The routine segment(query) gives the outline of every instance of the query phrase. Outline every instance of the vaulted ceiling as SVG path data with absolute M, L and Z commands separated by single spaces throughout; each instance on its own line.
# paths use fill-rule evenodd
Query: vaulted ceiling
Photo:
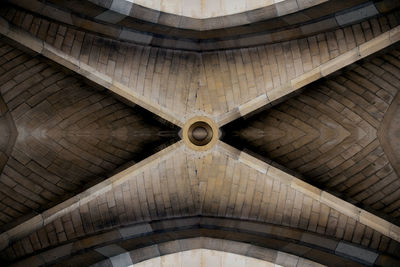
M 292 266 L 347 265 L 399 266 L 400 262 L 400 51 L 400 5 L 398 1 L 319 1 L 235 1 L 175 1 L 114 1 L 9 0 L 0 5 L 0 259 L 4 265 L 125 266 L 153 259 L 147 263 L 158 266 L 168 258 L 183 263 L 198 251 L 211 257 L 222 266 L 227 258 L 256 264 Z

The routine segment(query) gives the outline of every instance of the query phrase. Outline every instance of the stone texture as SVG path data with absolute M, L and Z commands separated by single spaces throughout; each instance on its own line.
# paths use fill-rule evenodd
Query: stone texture
M 362 246 L 373 249 L 378 248 L 371 238 L 377 238 L 378 244 L 384 244 L 386 237 L 357 221 L 293 188 L 276 175 L 264 174 L 216 150 L 199 157 L 189 151 L 178 150 L 166 158 L 154 164 L 113 189 L 104 193 L 48 224 L 31 235 L 36 236 L 43 235 L 40 248 L 44 250 L 65 240 L 72 240 L 120 226 L 136 223 L 161 220 L 166 218 L 196 216 L 196 215 L 226 217 L 270 223 L 306 230 L 312 233 L 318 233 L 357 244 L 366 239 Z M 1 258 L 10 260 L 30 252 L 18 244 L 33 241 L 29 238 L 19 240 L 1 253 Z M 150 230 L 157 231 L 154 225 L 134 228 L 128 231 L 120 230 L 125 238 L 135 233 L 139 236 Z M 335 246 L 327 243 L 320 238 L 308 235 L 301 240 L 334 250 Z M 98 237 L 93 241 L 85 241 L 85 244 L 95 244 L 106 237 Z M 302 238 L 295 232 L 287 231 L 286 236 Z M 260 227 L 250 223 L 247 227 L 243 221 L 243 226 L 249 230 Z M 185 223 L 181 225 L 163 225 L 163 228 L 183 227 Z M 380 250 L 386 251 L 387 247 L 381 247 Z M 392 240 L 394 246 L 399 245 Z
M 398 49 L 393 49 L 384 55 L 373 58 L 359 64 L 355 64 L 341 74 L 333 76 L 305 88 L 303 92 L 283 103 L 261 112 L 246 120 L 241 120 L 224 128 L 226 141 L 241 148 L 245 147 L 302 174 L 306 181 L 335 194 L 345 196 L 358 205 L 367 207 L 379 214 L 389 215 L 398 225 L 400 216 L 399 195 L 399 176 L 393 168 L 398 165 L 391 148 L 388 144 L 389 139 L 395 147 L 398 139 L 391 128 L 396 127 L 396 113 L 392 111 L 385 124 L 381 123 L 389 109 L 397 110 L 397 102 L 393 100 L 399 92 L 398 68 L 400 61 Z
M 0 223 L 2 227 L 25 215 L 35 212 L 40 212 L 66 198 L 73 195 L 146 157 L 170 139 L 177 138 L 176 129 L 167 127 L 153 119 L 152 116 L 137 106 L 129 107 L 102 89 L 86 83 L 83 78 L 63 70 L 59 66 L 48 63 L 44 58 L 30 56 L 0 40 L 1 60 L 0 78 L 1 82 L 0 91 L 14 121 L 18 133 L 13 150 L 6 147 L 8 158 L 0 177 L 0 202 L 1 208 Z
M 285 266 L 298 266 L 310 264 L 299 256 L 346 265 L 346 257 L 361 259 L 366 255 L 370 264 L 393 261 L 399 253 L 400 228 L 290 175 L 285 171 L 221 143 L 211 151 L 196 153 L 182 147 L 153 155 L 131 169 L 120 173 L 21 224 L 1 236 L 1 246 L 9 245 L 0 255 L 7 262 L 26 258 L 21 263 L 75 265 L 83 262 L 94 263 L 104 259 L 104 266 L 128 264 L 175 251 L 179 247 L 200 246 L 172 240 L 177 232 L 164 233 L 165 229 L 176 229 L 202 222 L 202 229 L 182 229 L 183 237 L 220 235 L 246 242 L 269 242 L 269 246 L 296 254 L 274 253 L 242 243 L 233 247 L 246 250 L 252 256 L 251 265 L 258 264 L 256 259 L 272 259 Z M 254 27 L 228 29 L 246 38 L 230 39 L 218 34 L 224 31 L 206 32 L 199 42 L 193 45 L 193 32 L 162 27 L 163 33 L 174 38 L 162 39 L 147 33 L 149 23 L 133 23 L 128 16 L 142 15 L 144 19 L 180 27 L 189 21 L 177 16 L 167 16 L 158 12 L 148 13 L 128 1 L 95 1 L 97 8 L 85 1 L 69 1 L 72 10 L 53 8 L 59 1 L 22 1 L 34 14 L 18 8 L 0 8 L 0 29 L 3 34 L 69 69 L 158 114 L 182 122 L 195 115 L 212 116 L 221 125 L 277 100 L 281 101 L 295 90 L 392 44 L 399 38 L 396 13 L 390 13 L 372 18 L 382 7 L 378 3 L 350 11 L 353 25 L 333 30 L 340 23 L 348 23 L 345 11 L 338 20 L 325 12 L 314 13 L 315 9 L 274 20 L 270 29 L 266 24 L 257 24 L 260 31 L 293 28 L 264 35 L 246 36 Z M 97 181 L 81 174 L 86 167 L 99 181 L 124 167 L 124 148 L 144 141 L 128 134 L 143 126 L 141 109 L 121 104 L 102 89 L 98 91 L 80 77 L 50 63 L 39 56 L 26 55 L 4 42 L 0 67 L 3 72 L 1 91 L 22 135 L 17 141 L 20 154 L 12 155 L 0 180 L 5 197 L 0 197 L 5 212 L 23 207 L 37 212 Z M 395 221 L 399 214 L 397 178 L 391 157 L 386 157 L 379 131 L 393 132 L 391 125 L 381 126 L 390 111 L 393 99 L 397 93 L 399 54 L 396 48 L 382 57 L 369 60 L 363 65 L 353 65 L 343 73 L 314 84 L 304 93 L 272 109 L 274 113 L 265 128 L 261 118 L 245 137 L 265 151 L 271 152 L 276 160 L 311 177 L 312 183 L 320 185 Z M 276 2 L 276 10 L 259 10 L 261 16 L 284 15 L 320 2 L 294 1 Z M 108 108 L 101 103 L 113 98 L 127 119 L 119 123 L 101 113 Z M 28 165 L 34 163 L 47 170 L 52 166 L 54 158 L 64 163 L 73 162 L 50 179 Z M 208 20 L 205 26 L 208 30 L 220 27 L 230 18 L 219 17 Z M 221 49 L 231 46 L 248 48 L 215 51 L 215 44 L 207 41 L 217 37 Z M 239 23 L 253 22 L 260 18 L 239 13 Z M 192 52 L 166 49 L 161 47 L 178 47 L 190 50 L 214 50 L 210 52 Z M 220 240 L 207 240 L 210 249 L 224 247 Z M 84 90 L 87 105 L 75 106 Z M 74 188 L 58 184 L 65 179 L 73 180 Z M 10 188 L 19 194 L 10 203 Z M 157 246 L 163 239 L 171 241 L 170 246 Z M 117 145 L 108 136 L 118 139 L 118 149 L 104 150 Z M 221 262 L 212 255 L 206 259 L 211 263 Z M 134 151 L 143 156 L 147 149 L 142 147 Z M 236 219 L 222 224 L 218 217 Z M 218 232 L 217 227 L 229 228 L 231 232 Z M 238 260 L 232 256 L 227 261 L 233 266 Z M 125 30 L 140 25 L 144 31 Z M 344 245 L 333 255 L 339 241 Z M 119 109 L 109 113 L 119 118 Z M 63 191 L 54 198 L 58 185 Z M 245 235 L 245 231 L 253 231 L 253 236 Z M 172 218 L 190 217 L 181 221 Z M 298 22 L 302 28 L 291 27 Z M 179 39 L 184 31 L 186 40 Z M 45 73 L 53 67 L 57 71 Z M 104 174 L 95 172 L 104 168 Z M 82 169 L 72 168 L 74 163 Z
M 319 67 L 331 61 L 336 64 L 335 58 L 366 42 L 366 36 L 376 37 L 396 26 L 397 22 L 394 18 L 389 25 L 387 17 L 383 16 L 378 22 L 379 31 L 370 31 L 368 27 L 361 27 L 361 23 L 345 27 L 341 35 L 331 32 L 321 33 L 301 39 L 249 48 L 197 53 L 128 44 L 70 28 L 53 23 L 47 35 L 36 34 L 47 46 L 59 49 L 66 54 L 61 57 L 70 61 L 67 65 L 90 67 L 90 73 L 95 72 L 97 77 L 95 81 L 101 83 L 109 80 L 123 88 L 126 94 L 130 93 L 158 108 L 168 110 L 171 116 L 184 121 L 196 115 L 203 114 L 217 118 L 230 112 L 237 113 L 240 106 L 242 106 L 241 115 L 249 110 L 250 101 L 258 97 L 274 100 L 285 95 L 319 77 Z M 1 14 L 11 22 L 29 31 L 32 26 L 23 24 L 16 16 L 22 17 L 33 16 L 20 10 Z M 147 45 L 153 35 L 139 35 L 135 32 L 129 32 L 133 39 L 139 38 Z M 351 64 L 356 58 L 342 56 L 340 60 L 340 66 Z M 255 108 L 268 101 L 259 101 Z M 373 23 L 374 19 L 366 21 L 368 25 Z M 49 22 L 43 17 L 40 21 Z M 343 40 L 339 49 L 338 43 Z M 301 82 L 295 79 L 301 77 Z M 324 75 L 330 72 L 325 70 Z M 317 75 L 313 75 L 316 70 Z

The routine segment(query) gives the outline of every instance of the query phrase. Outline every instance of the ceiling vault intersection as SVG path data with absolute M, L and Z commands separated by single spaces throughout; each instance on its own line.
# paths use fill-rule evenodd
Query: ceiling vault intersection
M 185 5 L 179 12 L 168 6 L 146 6 L 139 1 L 64 1 L 60 0 L 38 1 L 9 0 L 0 6 L 0 260 L 4 265 L 60 266 L 129 266 L 160 258 L 185 257 L 187 251 L 201 250 L 202 256 L 210 250 L 233 254 L 283 266 L 358 265 L 397 266 L 400 262 L 400 48 L 400 5 L 395 1 L 307 1 L 272 1 L 264 6 L 244 5 L 235 11 L 227 9 L 217 16 L 205 7 L 191 18 Z

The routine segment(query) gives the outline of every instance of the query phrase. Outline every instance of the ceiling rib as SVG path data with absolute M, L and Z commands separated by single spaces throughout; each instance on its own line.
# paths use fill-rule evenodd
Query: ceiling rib
M 224 88 L 225 79 L 217 69 L 214 76 L 208 70 L 214 66 L 202 66 L 218 59 L 208 53 L 192 53 L 185 55 L 191 58 L 183 69 L 176 69 L 177 73 L 171 72 L 174 77 L 159 81 L 155 91 L 170 90 L 164 93 L 170 98 L 168 104 L 159 104 L 154 98 L 154 93 L 148 94 L 141 93 L 122 83 L 122 79 L 114 78 L 80 60 L 75 56 L 70 55 L 21 29 L 12 25 L 4 19 L 0 17 L 0 33 L 12 39 L 25 46 L 29 43 L 29 48 L 103 86 L 107 88 L 178 126 L 183 127 L 184 121 L 195 115 L 206 114 L 214 118 L 220 127 L 240 117 L 248 114 L 259 108 L 283 99 L 293 92 L 315 81 L 395 43 L 400 40 L 400 26 L 395 27 L 380 34 L 347 51 L 321 64 L 317 64 L 308 71 L 296 76 L 269 89 L 265 90 L 263 94 L 251 93 L 250 84 L 244 84 L 244 88 L 239 87 L 239 94 L 252 97 L 242 97 L 241 101 L 228 100 L 234 97 L 229 90 L 235 91 L 235 88 L 228 86 Z M 255 73 L 247 73 L 247 68 L 252 66 L 241 65 L 235 67 L 242 69 L 242 75 L 252 77 Z M 175 81 L 175 85 L 167 89 L 161 89 L 160 83 L 170 82 Z M 229 105 L 226 110 L 220 102 L 224 98 Z M 194 73 L 185 70 L 192 67 Z M 281 79 L 279 75 L 273 79 Z M 175 92 L 180 89 L 185 92 Z M 179 76 L 193 76 L 183 78 Z M 219 97 L 212 97 L 215 93 Z M 153 86 L 156 81 L 153 77 Z M 184 83 L 180 79 L 186 79 Z M 328 54 L 328 58 L 333 56 Z
M 282 86 L 274 89 L 251 100 L 238 106 L 237 108 L 220 115 L 217 121 L 220 127 L 238 118 L 246 115 L 260 108 L 280 99 L 284 98 L 295 91 L 319 79 L 327 76 L 357 61 L 394 44 L 400 40 L 400 26 L 398 26 L 370 40 L 335 58 L 330 60 L 323 64 L 289 81 Z
M 248 102 L 240 105 L 231 111 L 220 115 L 218 122 L 221 126 L 239 117 L 247 114 L 261 107 L 286 96 L 292 92 L 312 82 L 375 52 L 393 44 L 400 40 L 400 25 L 382 34 L 347 52 L 291 80 L 287 83 Z M 149 99 L 133 92 L 126 86 L 114 80 L 110 77 L 83 63 L 61 51 L 32 36 L 26 32 L 12 26 L 4 19 L 0 19 L 0 33 L 44 56 L 80 74 L 89 79 L 138 104 L 167 120 L 181 127 L 184 123 L 173 111 L 160 105 L 156 104 Z M 216 149 L 225 154 L 257 171 L 280 181 L 316 200 L 329 206 L 387 236 L 400 242 L 400 228 L 370 213 L 313 186 L 243 152 L 235 149 L 223 142 L 219 141 Z M 173 153 L 182 149 L 183 145 L 181 141 L 159 152 L 128 169 L 116 175 L 51 209 L 0 235 L 0 248 L 6 247 L 10 241 L 19 238 L 59 217 L 82 204 L 109 190 L 127 180 L 135 174 L 168 157 Z
M 233 158 L 260 172 L 280 180 L 282 182 L 316 200 L 327 205 L 360 222 L 397 241 L 400 241 L 400 227 L 389 222 L 381 218 L 335 196 L 310 184 L 283 171 L 265 162 L 258 159 L 243 151 L 241 151 L 219 140 L 218 146 Z
M 400 227 L 393 224 L 351 204 L 311 185 L 275 167 L 252 156 L 245 152 L 240 151 L 219 140 L 214 150 L 215 151 L 231 158 L 237 162 L 242 163 L 255 170 L 284 184 L 329 207 L 338 211 L 351 218 L 396 241 L 400 241 Z M 21 224 L 0 235 L 0 249 L 6 247 L 11 242 L 17 240 L 50 223 L 56 219 L 87 203 L 93 199 L 127 181 L 136 175 L 149 169 L 153 166 L 177 153 L 190 154 L 189 150 L 184 148 L 183 140 L 173 145 L 172 145 L 114 176 L 77 195 Z
M 0 250 L 1 250 L 8 246 L 10 242 L 19 239 L 40 228 L 74 209 L 79 207 L 87 203 L 93 199 L 130 179 L 133 175 L 140 173 L 161 161 L 167 158 L 178 150 L 181 150 L 183 146 L 183 141 L 179 141 L 145 159 L 107 179 L 91 187 L 79 194 L 74 196 L 63 202 L 26 221 L 7 231 L 0 234 Z
M 144 108 L 166 120 L 180 127 L 182 127 L 184 123 L 174 114 L 166 108 L 161 106 L 129 89 L 129 87 L 100 72 L 94 68 L 84 63 L 56 48 L 22 30 L 10 25 L 7 21 L 0 17 L 0 33 L 37 53 L 42 55 L 100 85 L 108 89 L 126 99 Z

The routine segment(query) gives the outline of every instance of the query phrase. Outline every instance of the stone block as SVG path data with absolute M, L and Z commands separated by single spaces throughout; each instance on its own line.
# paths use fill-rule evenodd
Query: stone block
M 273 179 L 277 179 L 282 183 L 290 185 L 292 182 L 294 178 L 293 176 L 275 167 L 271 166 L 268 169 L 267 175 L 273 178 Z
M 39 214 L 24 222 L 7 231 L 7 236 L 10 241 L 13 241 L 21 238 L 29 234 L 43 226 L 43 219 L 41 215 Z
M 322 191 L 319 189 L 313 186 L 312 185 L 301 180 L 296 178 L 295 177 L 292 181 L 291 186 L 293 188 L 298 191 L 299 191 L 312 198 L 319 201 L 320 197 Z
M 207 239 L 204 237 L 198 237 L 194 238 L 190 238 L 184 239 L 179 240 L 179 243 L 181 251 L 204 248 L 204 239 Z
M 133 6 L 130 12 L 130 16 L 136 18 L 154 23 L 157 23 L 160 15 L 160 11 L 152 9 L 147 8 L 139 5 L 133 5 Z
M 95 19 L 96 19 L 110 23 L 117 23 L 124 19 L 126 16 L 122 14 L 109 10 L 106 11 L 96 16 Z
M 246 254 L 242 253 L 240 253 L 240 254 L 255 258 L 263 260 L 272 263 L 276 261 L 277 255 L 279 253 L 275 250 L 270 249 L 256 246 L 254 246 L 253 245 L 248 247 L 248 250 Z
M 240 117 L 241 116 L 238 108 L 234 108 L 228 112 L 224 113 L 218 117 L 217 121 L 216 119 L 217 124 L 221 127 L 226 124 Z
M 153 39 L 153 36 L 149 34 L 146 34 L 132 31 L 125 29 L 123 29 L 120 34 L 119 37 L 121 39 L 138 43 L 143 44 L 150 44 L 152 39 Z
M 116 12 L 127 16 L 130 14 L 133 4 L 133 2 L 132 1 L 122 0 L 113 0 L 113 1 L 110 7 L 110 10 L 112 10 Z
M 117 230 L 113 230 L 113 231 L 95 235 L 75 242 L 74 245 L 74 250 L 79 250 L 91 248 L 105 243 L 112 242 L 116 242 L 116 241 L 121 239 L 121 235 L 120 234 Z
M 328 19 L 305 25 L 300 27 L 302 33 L 305 35 L 315 34 L 321 32 L 326 31 L 330 29 L 334 28 L 338 26 L 336 21 L 335 18 L 328 18 Z
M 34 266 L 40 266 L 45 265 L 45 261 L 39 256 L 41 255 L 36 255 L 34 256 L 33 256 L 18 262 L 15 264 L 12 265 L 16 267 Z
M 269 102 L 268 98 L 266 94 L 262 94 L 257 97 L 252 99 L 252 100 L 245 103 L 239 106 L 239 111 L 241 116 L 243 116 L 264 106 L 268 104 Z
M 299 259 L 299 257 L 294 255 L 289 254 L 279 251 L 275 262 L 278 265 L 291 267 L 290 266 L 296 267 Z
M 174 253 L 180 252 L 181 251 L 181 247 L 180 240 L 172 240 L 174 241 L 165 242 L 158 244 L 158 248 L 160 253 L 160 255 L 164 255 Z
M 13 27 L 9 27 L 9 30 L 6 36 L 11 39 L 19 43 L 37 53 L 42 53 L 44 46 L 43 41 L 42 41 L 26 32 L 23 30 Z
M 368 264 L 373 265 L 379 255 L 379 254 L 369 250 L 359 247 L 355 246 L 351 244 L 340 241 L 335 251 L 336 254 L 349 256 L 368 263 Z
M 389 233 L 389 237 L 399 242 L 400 242 L 400 227 L 396 225 L 392 224 L 391 224 Z
M 326 76 L 344 67 L 353 63 L 360 58 L 358 49 L 357 47 L 353 49 L 329 61 L 325 63 L 320 66 L 321 76 Z
M 100 247 L 94 250 L 101 254 L 107 257 L 112 257 L 116 255 L 122 254 L 126 252 L 126 250 L 115 244 L 111 244 L 111 245 Z
M 327 2 L 328 0 L 297 0 L 299 8 L 300 9 L 304 9 L 309 8 L 313 6 L 321 4 Z
M 322 191 L 320 201 L 321 199 L 321 202 L 338 211 L 356 220 L 357 221 L 359 221 L 359 218 L 360 210 L 355 206 L 324 191 Z
M 294 12 L 298 10 L 298 5 L 296 0 L 286 0 L 284 1 L 276 2 L 275 7 L 277 11 L 277 15 L 279 16 L 283 16 Z
M 316 246 L 325 248 L 334 252 L 338 244 L 338 242 L 321 236 L 314 234 L 308 233 L 304 233 L 301 238 L 301 242 L 302 241 L 306 243 L 316 245 Z
M 72 17 L 70 12 L 67 12 L 58 8 L 50 6 L 51 5 L 45 5 L 45 6 L 40 12 L 44 17 L 48 17 L 55 20 L 68 24 L 73 25 L 73 22 Z
M 363 210 L 361 210 L 359 217 L 359 219 L 360 223 L 364 224 L 372 228 L 385 235 L 389 236 L 391 223 L 383 219 L 378 217 L 375 215 Z
M 326 266 L 309 260 L 308 259 L 300 258 L 299 259 L 297 266 L 298 267 L 321 267 Z
M 50 263 L 62 257 L 64 257 L 70 255 L 72 251 L 72 247 L 73 243 L 69 243 L 69 244 L 64 245 L 51 249 L 40 254 L 40 256 L 46 263 Z
M 270 165 L 266 163 L 254 157 L 253 157 L 246 153 L 245 152 L 241 152 L 239 157 L 239 161 L 250 167 L 255 169 L 260 172 L 266 174 L 268 170 L 269 166 Z
M 374 4 L 372 3 L 366 6 L 363 6 L 357 9 L 341 14 L 339 14 L 335 16 L 337 21 L 340 26 L 344 26 L 346 25 L 355 23 L 355 22 L 363 20 L 376 15 L 379 14 Z
M 126 252 L 126 253 L 121 254 L 110 258 L 110 262 L 111 261 L 113 267 L 119 267 L 128 266 L 132 266 L 133 264 L 130 254 L 131 253 Z
M 292 85 L 291 83 L 286 83 L 282 85 L 271 90 L 267 92 L 267 96 L 270 102 L 272 102 L 281 98 L 284 96 L 289 94 L 296 90 Z
M 131 237 L 141 235 L 146 233 L 150 233 L 153 231 L 151 226 L 149 225 L 151 224 L 144 224 L 135 225 L 128 227 L 120 228 L 119 231 L 122 237 L 122 238 L 126 239 Z
M 131 258 L 133 263 L 137 263 L 145 260 L 160 256 L 160 253 L 157 245 L 152 245 L 154 246 L 150 246 L 135 250 L 130 252 L 130 258 Z M 127 265 L 121 265 L 124 266 L 128 266 L 129 264 Z M 115 266 L 114 263 L 113 266 Z
M 238 159 L 240 155 L 241 151 L 221 141 L 218 141 L 217 143 L 217 147 L 223 151 L 223 152 L 227 153 L 230 157 L 234 159 Z
M 361 58 L 368 56 L 390 45 L 391 45 L 390 34 L 389 32 L 386 32 L 364 43 L 359 46 L 359 54 Z
M 10 30 L 9 24 L 6 20 L 1 17 L 0 18 L 0 33 L 6 36 L 7 36 Z
M 390 30 L 389 32 L 389 36 L 391 43 L 395 43 L 399 41 L 400 39 L 400 26 L 396 26 L 396 27 Z

